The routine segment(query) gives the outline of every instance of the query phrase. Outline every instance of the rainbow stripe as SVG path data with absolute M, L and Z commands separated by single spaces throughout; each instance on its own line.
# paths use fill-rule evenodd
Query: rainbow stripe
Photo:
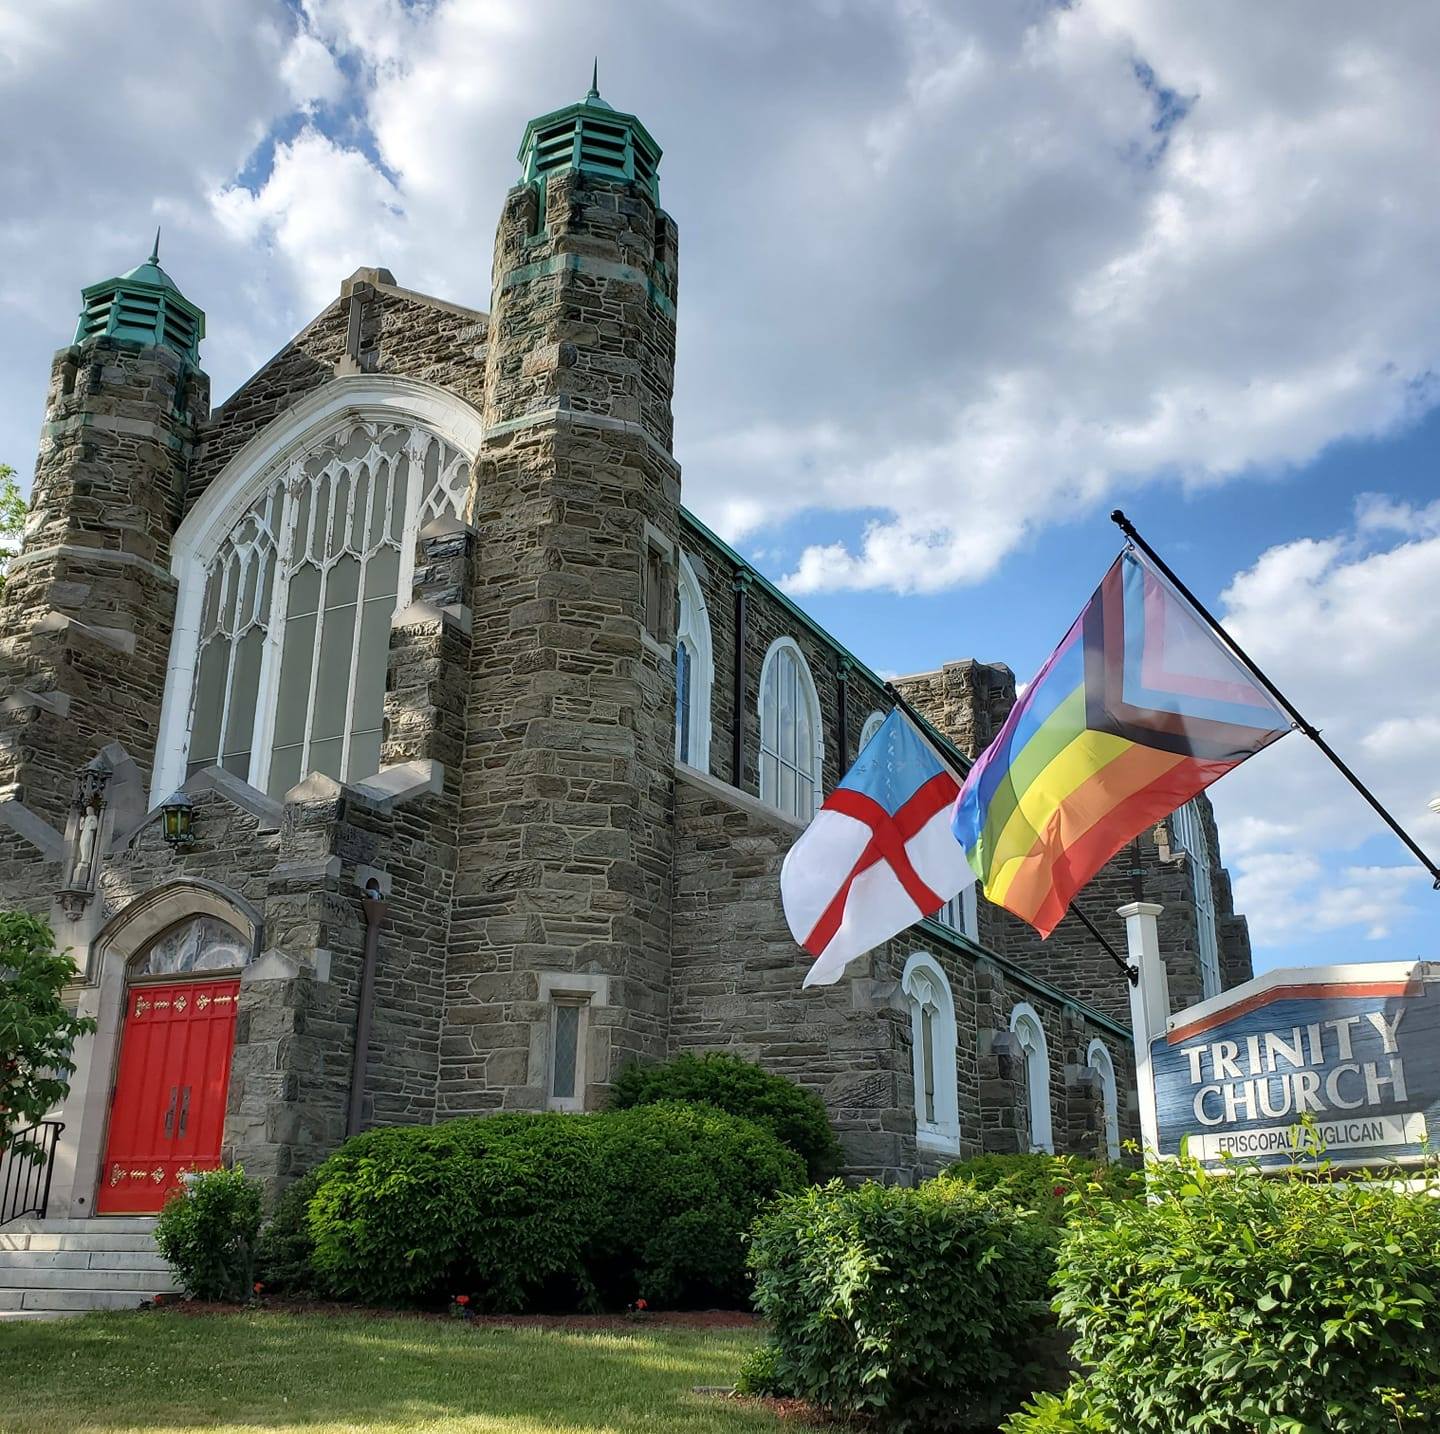
M 972 768 L 955 805 L 951 826 L 989 897 L 1049 936 L 1073 897 L 1120 847 L 1291 728 L 1289 720 L 1166 581 L 1127 549 L 1116 561 L 1084 610 L 1018 702 L 995 740 Z

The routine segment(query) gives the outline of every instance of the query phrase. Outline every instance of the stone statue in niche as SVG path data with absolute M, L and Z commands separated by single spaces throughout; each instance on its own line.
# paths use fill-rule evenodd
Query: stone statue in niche
M 78 771 L 71 824 L 71 858 L 68 879 L 58 896 L 69 919 L 75 920 L 92 897 L 98 872 L 98 859 L 102 816 L 106 805 L 105 794 L 113 770 L 102 758 L 96 758 Z

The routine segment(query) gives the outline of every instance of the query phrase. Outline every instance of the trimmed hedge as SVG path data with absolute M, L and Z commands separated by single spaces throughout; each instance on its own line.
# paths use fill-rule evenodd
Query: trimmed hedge
M 775 1134 L 780 1141 L 803 1157 L 811 1182 L 823 1182 L 839 1171 L 843 1155 L 821 1099 L 792 1081 L 732 1055 L 713 1053 L 702 1056 L 684 1054 L 669 1063 L 656 1065 L 632 1064 L 624 1068 L 612 1087 L 611 1108 L 618 1110 L 664 1102 L 703 1103 L 754 1122 Z
M 1055 1309 L 1077 1336 L 1073 1352 L 1088 1372 L 1060 1398 L 1041 1398 L 1006 1424 L 1007 1434 L 1086 1434 L 1100 1430 L 1161 1434 L 1260 1429 L 1285 1434 L 1327 1430 L 1364 1434 L 1435 1428 L 1440 1417 L 1440 1200 L 1435 1193 L 1328 1180 L 1314 1175 L 1262 1176 L 1243 1170 L 1213 1176 L 1191 1162 L 1158 1169 L 1150 1179 L 1156 1202 L 1126 1201 L 1112 1206 L 1108 1219 L 1072 1223 L 1059 1252 Z
M 747 1287 L 741 1234 L 774 1195 L 804 1185 L 803 1164 L 766 1130 L 717 1110 L 683 1106 L 653 1106 L 631 1111 L 590 1115 L 516 1114 L 460 1119 L 429 1127 L 394 1127 L 358 1135 L 317 1168 L 307 1213 L 316 1286 L 331 1297 L 381 1304 L 424 1303 L 465 1292 L 480 1309 L 513 1312 L 621 1307 L 637 1298 L 674 1307 L 742 1298 Z
M 888 1431 L 994 1429 L 997 1419 L 1033 1388 L 1051 1326 L 1046 1301 L 1052 1256 L 1050 1231 L 1001 1195 L 941 1177 L 911 1189 L 869 1183 L 852 1189 L 838 1182 L 787 1198 L 757 1222 L 751 1237 L 750 1265 L 755 1275 L 755 1305 L 771 1324 L 773 1350 L 748 1362 L 746 1387 L 795 1394 L 841 1418 L 868 1417 Z

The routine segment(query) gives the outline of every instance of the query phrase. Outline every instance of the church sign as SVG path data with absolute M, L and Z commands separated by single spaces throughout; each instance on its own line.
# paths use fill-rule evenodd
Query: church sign
M 1213 1166 L 1230 1158 L 1275 1170 L 1320 1159 L 1345 1167 L 1417 1163 L 1424 1158 L 1431 1130 L 1440 1135 L 1440 965 L 1409 962 L 1277 970 L 1176 1014 L 1150 1046 L 1160 1153 L 1175 1156 L 1184 1140 L 1187 1154 Z

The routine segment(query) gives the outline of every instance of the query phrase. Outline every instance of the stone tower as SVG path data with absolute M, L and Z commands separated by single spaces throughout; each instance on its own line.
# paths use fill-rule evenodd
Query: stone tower
M 665 1054 L 669 979 L 669 881 L 673 792 L 673 656 L 680 482 L 671 449 L 677 243 L 674 222 L 658 207 L 659 148 L 637 119 L 606 104 L 594 84 L 584 100 L 528 124 L 521 147 L 522 179 L 507 195 L 496 238 L 484 405 L 485 439 L 477 461 L 468 521 L 476 531 L 471 676 L 439 1103 L 441 1113 L 546 1105 L 547 1042 L 561 1020 L 581 1024 L 573 1098 L 607 1082 L 627 1058 Z
M 73 798 L 76 769 L 109 743 L 118 742 L 147 773 L 153 758 L 173 622 L 176 592 L 169 568 L 170 546 L 197 427 L 209 412 L 209 383 L 198 362 L 204 319 L 159 265 L 157 251 L 129 273 L 86 288 L 75 341 L 55 354 L 23 548 L 11 565 L 0 607 L 0 670 L 6 675 L 0 717 L 0 798 L 21 802 L 55 828 L 64 830 Z

